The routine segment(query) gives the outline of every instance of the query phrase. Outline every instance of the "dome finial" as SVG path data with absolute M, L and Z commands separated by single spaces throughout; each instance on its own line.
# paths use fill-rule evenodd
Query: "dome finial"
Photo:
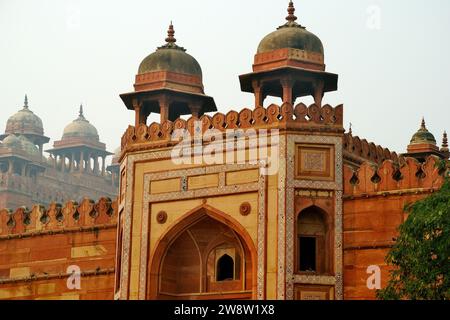
M 290 1 L 288 7 L 288 17 L 287 15 L 286 20 L 289 22 L 293 22 L 297 20 L 297 18 L 294 13 L 295 13 L 295 8 L 293 2 L 294 1 Z
M 25 94 L 24 103 L 24 109 L 28 109 L 28 101 L 27 94 Z
M 175 32 L 174 27 L 172 22 L 171 20 L 167 33 L 167 37 L 165 40 L 166 42 L 167 43 L 162 46 L 157 48 L 158 49 L 175 49 L 179 50 L 186 51 L 183 47 L 179 47 L 176 43 Z
M 449 151 L 448 144 L 447 132 L 445 131 L 444 130 L 442 142 L 442 146 L 441 151 Z
M 176 42 L 176 38 L 174 36 L 175 32 L 172 21 L 171 20 L 169 27 L 168 32 L 167 30 L 168 35 L 166 39 L 165 39 L 168 44 L 174 44 Z
M 426 125 L 424 116 L 423 118 L 422 116 L 421 129 L 425 129 L 426 131 Z
M 80 104 L 79 113 L 79 119 L 85 119 L 83 112 L 83 106 L 84 105 Z

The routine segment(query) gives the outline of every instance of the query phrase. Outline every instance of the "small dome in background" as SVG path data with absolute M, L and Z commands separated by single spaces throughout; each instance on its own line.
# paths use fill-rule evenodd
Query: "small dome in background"
M 26 152 L 29 155 L 35 157 L 40 156 L 40 153 L 38 148 L 29 140 L 24 136 L 22 135 L 20 135 L 18 139 L 20 140 L 22 146 L 22 150 Z
M 22 148 L 22 144 L 20 139 L 15 135 L 14 134 L 10 134 L 3 140 L 3 144 L 2 144 L 4 147 L 20 149 Z
M 63 132 L 62 140 L 73 138 L 85 138 L 96 141 L 99 141 L 99 137 L 97 129 L 91 124 L 86 119 L 83 114 L 83 108 L 81 104 L 78 118 L 68 125 L 65 128 Z
M 427 128 L 426 127 L 425 121 L 423 118 L 422 121 L 420 129 L 413 135 L 411 139 L 410 144 L 429 144 L 436 145 L 436 140 L 433 134 L 429 132 Z
M 29 109 L 27 95 L 25 98 L 23 109 L 19 111 L 10 117 L 7 121 L 5 132 L 5 134 L 28 134 L 43 135 L 44 133 L 42 120 Z
M 28 139 L 25 136 L 21 135 L 10 134 L 6 138 L 5 137 L 1 146 L 12 149 L 15 151 L 20 151 L 24 152 L 28 155 L 34 157 L 40 156 L 40 152 L 38 148 Z

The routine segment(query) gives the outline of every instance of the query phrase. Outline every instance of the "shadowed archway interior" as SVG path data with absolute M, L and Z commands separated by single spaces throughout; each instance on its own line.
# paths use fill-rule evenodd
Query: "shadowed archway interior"
M 163 299 L 203 299 L 207 298 L 218 299 L 222 298 L 231 299 L 236 298 L 243 299 L 252 297 L 253 281 L 253 272 L 252 253 L 239 233 L 229 225 L 215 219 L 206 213 L 202 208 L 196 219 L 194 219 L 176 234 L 166 241 L 167 245 L 160 258 L 158 275 L 154 279 L 158 281 L 156 298 Z

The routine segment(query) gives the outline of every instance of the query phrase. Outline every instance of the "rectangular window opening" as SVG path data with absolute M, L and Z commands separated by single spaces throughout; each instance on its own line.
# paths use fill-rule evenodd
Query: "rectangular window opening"
M 315 237 L 309 237 L 299 236 L 299 258 L 300 256 L 299 263 L 299 271 L 304 272 L 316 272 L 316 252 L 317 242 Z

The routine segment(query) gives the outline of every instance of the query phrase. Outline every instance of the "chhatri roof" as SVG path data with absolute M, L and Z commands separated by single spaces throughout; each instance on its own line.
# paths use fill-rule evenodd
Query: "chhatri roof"
M 287 48 L 297 49 L 322 54 L 323 56 L 324 50 L 321 40 L 311 32 L 307 31 L 305 27 L 296 22 L 297 18 L 294 14 L 295 10 L 292 0 L 290 1 L 288 9 L 288 15 L 286 18 L 287 22 L 283 25 L 277 28 L 277 30 L 265 36 L 259 44 L 257 52 L 258 54 Z
M 436 140 L 433 134 L 429 132 L 427 128 L 426 127 L 425 121 L 423 118 L 422 121 L 420 129 L 413 135 L 411 139 L 410 144 L 429 144 L 436 145 Z
M 83 107 L 84 106 L 80 105 L 79 115 L 78 118 L 66 126 L 63 132 L 62 141 L 72 138 L 84 138 L 98 142 L 99 141 L 99 137 L 97 129 L 84 117 L 83 111 Z
M 0 143 L 0 148 L 7 148 L 11 151 L 6 153 L 19 156 L 31 157 L 33 158 L 40 157 L 40 152 L 36 145 L 31 142 L 28 138 L 22 135 L 9 134 L 3 141 L 1 145 Z
M 43 135 L 44 133 L 42 120 L 29 109 L 27 96 L 25 94 L 25 99 L 23 108 L 9 118 L 7 121 L 5 132 L 5 135 L 16 134 L 24 134 Z
M 175 33 L 172 22 L 169 27 L 168 34 L 165 45 L 158 47 L 156 51 L 145 58 L 141 63 L 139 67 L 138 74 L 142 74 L 159 71 L 165 71 L 202 77 L 202 71 L 200 66 L 196 59 L 190 55 L 186 53 L 186 49 L 177 45 L 174 35 Z

